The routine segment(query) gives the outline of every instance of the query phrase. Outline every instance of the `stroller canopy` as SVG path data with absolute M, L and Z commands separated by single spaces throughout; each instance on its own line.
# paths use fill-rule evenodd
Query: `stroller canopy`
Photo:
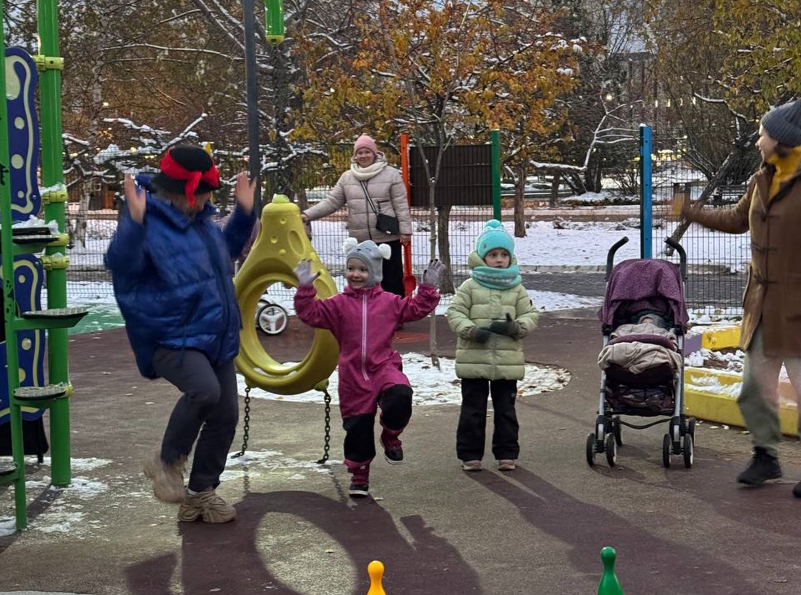
M 679 266 L 666 260 L 652 259 L 633 259 L 624 261 L 614 267 L 607 286 L 604 304 L 599 312 L 599 318 L 603 325 L 609 325 L 614 328 L 620 320 L 642 310 L 662 311 L 672 316 L 673 323 L 685 331 L 689 319 L 685 304 L 681 274 Z

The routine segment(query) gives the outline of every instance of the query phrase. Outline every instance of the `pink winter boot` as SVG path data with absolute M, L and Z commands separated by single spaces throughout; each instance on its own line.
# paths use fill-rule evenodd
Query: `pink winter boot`
M 398 436 L 402 433 L 402 430 L 391 430 L 385 427 L 384 427 L 382 431 L 380 439 L 384 449 L 384 455 L 387 462 L 392 465 L 402 464 L 404 461 L 404 453 L 402 447 L 402 443 Z
M 352 475 L 349 490 L 349 495 L 353 498 L 363 498 L 369 496 L 369 469 L 371 461 L 359 462 L 352 461 L 345 459 L 344 462 L 348 470 Z

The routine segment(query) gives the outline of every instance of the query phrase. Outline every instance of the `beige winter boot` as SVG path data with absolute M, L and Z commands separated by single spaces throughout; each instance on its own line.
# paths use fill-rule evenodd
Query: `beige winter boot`
M 169 503 L 182 503 L 186 494 L 184 484 L 184 469 L 186 462 L 186 458 L 182 458 L 170 465 L 161 460 L 160 451 L 157 450 L 151 459 L 146 460 L 143 471 L 146 477 L 152 481 L 154 494 L 158 500 Z
M 210 523 L 224 523 L 232 521 L 236 518 L 236 509 L 217 494 L 214 489 L 209 489 L 193 495 L 186 493 L 184 501 L 181 505 L 178 514 L 179 521 L 186 522 L 192 522 L 200 519 L 205 522 Z

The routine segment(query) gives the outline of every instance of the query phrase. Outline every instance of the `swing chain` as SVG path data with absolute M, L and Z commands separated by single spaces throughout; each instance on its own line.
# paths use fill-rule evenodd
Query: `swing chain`
M 250 407 L 250 400 L 251 402 L 250 392 L 251 388 L 249 386 L 245 388 L 245 399 L 243 433 L 243 442 L 241 450 L 239 453 L 233 455 L 233 458 L 238 458 L 244 455 L 247 448 L 249 437 Z
M 317 464 L 323 465 L 329 460 L 330 440 L 330 426 L 331 396 L 326 388 L 324 391 L 325 413 L 324 438 L 324 453 L 322 458 L 317 461 Z

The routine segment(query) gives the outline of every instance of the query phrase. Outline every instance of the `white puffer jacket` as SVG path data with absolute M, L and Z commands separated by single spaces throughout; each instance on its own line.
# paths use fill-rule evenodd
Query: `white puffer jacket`
M 323 201 L 303 212 L 310 221 L 325 217 L 347 205 L 347 226 L 349 235 L 360 242 L 370 239 L 378 243 L 397 240 L 400 236 L 378 231 L 376 227 L 376 216 L 368 206 L 362 185 L 349 169 L 342 174 L 336 185 Z M 386 167 L 364 183 L 376 208 L 380 213 L 397 217 L 399 221 L 400 235 L 412 234 L 411 217 L 405 187 L 400 171 L 390 166 Z

